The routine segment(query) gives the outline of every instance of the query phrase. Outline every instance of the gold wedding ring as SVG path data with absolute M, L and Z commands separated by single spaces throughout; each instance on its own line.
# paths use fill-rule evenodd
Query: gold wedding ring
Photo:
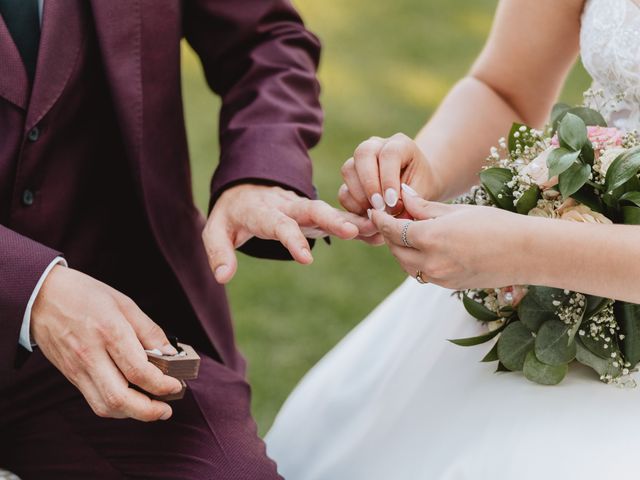
M 417 282 L 420 284 L 427 284 L 428 282 L 423 278 L 423 274 L 421 270 L 417 270 L 416 277 L 415 277 Z

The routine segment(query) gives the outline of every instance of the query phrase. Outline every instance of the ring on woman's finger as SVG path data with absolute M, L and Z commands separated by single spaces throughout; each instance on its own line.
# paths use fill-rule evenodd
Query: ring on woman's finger
M 403 225 L 401 233 L 401 240 L 404 246 L 408 248 L 413 248 L 410 243 L 408 237 L 408 232 L 409 228 L 413 222 L 412 221 L 408 221 Z
M 423 276 L 423 274 L 421 270 L 417 270 L 416 275 L 416 281 L 420 284 L 427 284 L 428 282 Z

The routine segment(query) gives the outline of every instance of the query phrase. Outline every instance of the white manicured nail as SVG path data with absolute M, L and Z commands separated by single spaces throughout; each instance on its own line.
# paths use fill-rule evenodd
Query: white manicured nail
M 401 186 L 404 193 L 408 194 L 410 196 L 418 196 L 418 193 L 412 188 L 408 185 L 403 183 Z
M 385 210 L 385 203 L 383 197 L 378 193 L 376 193 L 372 195 L 371 199 L 371 203 L 373 207 L 377 210 Z
M 163 353 L 158 349 L 153 349 L 149 350 L 145 350 L 146 353 L 153 354 L 159 356 L 163 356 Z
M 397 204 L 399 197 L 398 199 L 398 194 L 395 189 L 391 188 L 388 188 L 385 193 L 385 200 L 386 204 L 390 207 L 395 207 Z

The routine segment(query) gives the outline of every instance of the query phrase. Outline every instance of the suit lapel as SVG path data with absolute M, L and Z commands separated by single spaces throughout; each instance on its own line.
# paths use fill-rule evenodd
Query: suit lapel
M 22 109 L 26 109 L 29 95 L 29 83 L 26 71 L 21 57 L 9 31 L 0 14 L 0 57 L 2 64 L 2 68 L 0 68 L 0 96 Z
M 44 6 L 41 37 L 35 77 L 27 116 L 26 129 L 29 130 L 43 118 L 60 96 L 72 73 L 83 45 L 87 27 L 83 24 L 82 9 L 84 8 L 82 0 L 49 0 L 44 2 Z
M 98 40 L 117 115 L 121 126 L 125 143 L 132 158 L 139 159 L 141 153 L 143 118 L 141 56 L 142 33 L 140 0 L 91 0 Z

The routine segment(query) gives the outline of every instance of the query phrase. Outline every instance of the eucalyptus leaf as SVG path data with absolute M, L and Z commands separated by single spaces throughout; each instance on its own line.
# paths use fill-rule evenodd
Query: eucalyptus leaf
M 499 362 L 497 367 L 495 373 L 504 372 L 512 372 L 501 362 Z
M 570 340 L 569 335 L 570 326 L 558 320 L 552 320 L 543 324 L 538 331 L 535 341 L 535 354 L 538 359 L 548 365 L 556 366 L 566 364 L 574 359 L 576 354 L 576 349 L 575 342 Z
M 558 128 L 558 136 L 561 146 L 574 151 L 580 151 L 588 141 L 589 143 L 586 125 L 582 119 L 576 115 L 568 112 L 561 121 Z
M 497 341 L 492 348 L 485 356 L 481 361 L 481 362 L 488 363 L 496 361 L 499 361 L 497 346 Z
M 542 385 L 556 385 L 562 381 L 568 372 L 568 364 L 566 363 L 558 365 L 549 365 L 542 362 L 537 358 L 534 351 L 529 351 L 525 359 L 523 370 L 524 376 L 529 380 Z
M 512 172 L 508 169 L 495 167 L 484 170 L 480 173 L 480 179 L 483 186 L 493 201 L 499 208 L 511 211 L 515 211 L 515 207 L 513 203 L 513 197 L 511 189 L 506 184 L 512 180 L 513 176 Z
M 531 331 L 520 321 L 509 323 L 498 340 L 498 356 L 501 363 L 508 369 L 512 371 L 520 371 L 523 367 L 526 355 L 530 351 L 534 348 L 534 337 Z
M 623 223 L 627 225 L 640 225 L 640 208 L 636 206 L 623 206 L 621 209 Z
M 621 328 L 621 333 L 624 334 L 624 338 L 621 342 L 620 348 L 626 360 L 634 367 L 640 360 L 640 305 L 623 302 L 616 302 L 614 305 L 614 311 L 617 321 Z
M 547 160 L 547 164 L 549 171 L 549 178 L 555 177 L 563 172 L 576 162 L 580 155 L 580 151 L 572 151 L 562 147 L 560 147 L 550 152 L 548 159 Z
M 586 295 L 586 309 L 585 318 L 589 318 L 601 312 L 612 300 L 606 298 L 590 295 Z
M 482 304 L 472 299 L 465 293 L 463 293 L 462 298 L 463 304 L 468 313 L 475 318 L 481 321 L 485 322 L 496 321 L 499 317 L 498 315 L 487 308 Z
M 605 181 L 606 192 L 612 192 L 623 185 L 629 180 L 637 175 L 640 168 L 640 147 L 635 147 L 635 148 L 621 154 L 613 161 L 607 170 Z
M 613 367 L 613 359 L 610 357 L 606 359 L 600 357 L 591 352 L 588 348 L 586 348 L 579 336 L 576 340 L 576 360 L 582 364 L 591 368 L 601 376 L 604 375 L 611 375 L 614 377 L 621 375 L 622 367 L 618 362 L 618 367 Z
M 455 344 L 459 346 L 473 346 L 482 344 L 487 342 L 493 338 L 501 332 L 505 327 L 505 325 L 503 325 L 495 330 L 489 332 L 485 334 L 478 336 L 459 339 L 449 339 L 448 341 Z
M 518 200 L 516 204 L 516 209 L 517 213 L 525 215 L 531 210 L 536 207 L 540 194 L 540 189 L 536 186 L 532 186 L 526 190 Z
M 563 198 L 567 199 L 582 188 L 586 183 L 591 173 L 591 168 L 589 164 L 576 163 L 571 166 L 561 174 L 559 176 L 559 186 L 560 192 Z
M 553 305 L 553 300 L 562 301 L 566 300 L 566 296 L 562 290 L 549 287 L 539 286 L 529 286 L 526 294 L 518 306 L 518 316 L 521 322 L 531 331 L 537 332 L 541 325 L 547 321 L 557 319 L 556 311 L 557 307 Z

